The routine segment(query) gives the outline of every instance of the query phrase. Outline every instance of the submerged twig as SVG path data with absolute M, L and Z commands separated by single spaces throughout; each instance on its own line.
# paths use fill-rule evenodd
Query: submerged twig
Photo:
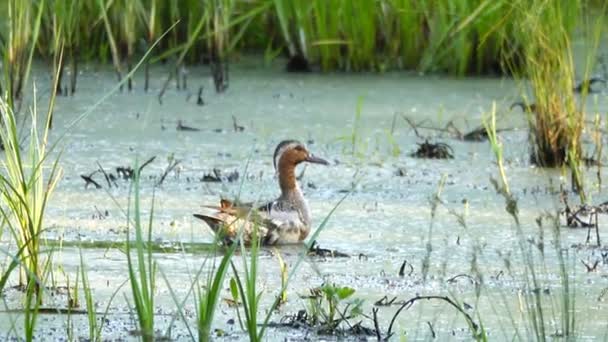
M 458 278 L 464 278 L 462 277 L 469 279 L 472 284 L 477 284 L 478 282 L 478 280 L 471 276 L 463 273 L 464 274 L 459 274 L 452 277 L 445 281 L 451 283 L 452 283 L 456 282 Z
M 102 166 L 99 162 L 98 160 L 97 162 L 96 162 L 99 168 L 99 171 L 104 175 L 104 179 L 105 178 L 109 188 L 113 187 L 112 186 L 111 180 L 110 178 Z
M 89 184 L 93 184 L 97 190 L 102 188 L 102 186 L 94 180 L 92 178 L 93 175 L 99 171 L 97 170 L 88 175 L 80 175 L 81 178 L 86 181 L 85 185 L 85 189 L 89 187 L 88 186 Z
M 202 96 L 204 87 L 202 86 L 200 86 L 198 91 L 197 104 L 199 106 L 203 106 L 205 103 Z
M 601 260 L 597 260 L 592 264 L 590 264 L 581 259 L 581 263 L 585 266 L 587 272 L 595 272 L 600 261 Z
M 335 250 L 320 248 L 316 241 L 313 241 L 310 248 L 309 249 L 307 255 L 311 256 L 332 257 L 350 257 L 350 255 Z
M 232 118 L 233 122 L 233 128 L 235 132 L 240 132 L 244 131 L 245 127 L 243 126 L 238 125 L 236 117 L 233 114 Z
M 167 176 L 181 161 L 179 160 L 172 160 L 167 166 L 156 185 L 158 186 L 162 185 L 162 184 Z
M 405 273 L 405 266 L 408 265 L 410 269 L 408 276 L 412 276 L 411 275 L 414 271 L 413 265 L 412 264 L 407 262 L 407 260 L 404 260 L 399 270 L 399 275 L 400 277 L 404 277 Z
M 451 298 L 444 296 L 440 296 L 432 295 L 430 296 L 417 296 L 410 299 L 406 301 L 401 305 L 392 318 L 389 326 L 386 339 L 389 339 L 393 334 L 392 330 L 395 322 L 400 313 L 405 309 L 409 309 L 416 301 L 423 300 L 438 300 L 443 301 L 454 307 L 457 311 L 461 313 L 466 320 L 470 328 L 473 330 L 474 336 L 479 336 L 479 326 L 468 313 L 455 302 Z
M 192 132 L 199 131 L 201 130 L 198 128 L 187 126 L 183 124 L 182 120 L 178 120 L 176 129 L 179 131 L 188 131 Z

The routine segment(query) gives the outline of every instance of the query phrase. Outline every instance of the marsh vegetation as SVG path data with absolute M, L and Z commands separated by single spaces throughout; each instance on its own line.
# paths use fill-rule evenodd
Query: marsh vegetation
M 0 0 L 8 15 L 0 19 L 0 134 L 2 161 L 0 179 L 0 339 L 57 339 L 102 341 L 110 339 L 171 340 L 248 339 L 252 341 L 317 338 L 388 340 L 413 339 L 531 340 L 605 338 L 607 250 L 602 243 L 608 208 L 604 196 L 606 122 L 605 5 L 596 1 L 412 1 L 158 0 L 32 1 Z M 260 204 L 278 193 L 271 154 L 278 141 L 296 137 L 332 162 L 328 169 L 300 168 L 297 178 L 311 205 L 315 227 L 303 245 L 262 247 L 255 235 L 250 246 L 240 240 L 228 245 L 191 215 L 224 197 Z

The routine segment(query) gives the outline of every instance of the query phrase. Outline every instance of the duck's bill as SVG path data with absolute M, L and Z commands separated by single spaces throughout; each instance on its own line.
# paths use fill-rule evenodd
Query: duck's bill
M 306 159 L 307 162 L 312 163 L 320 164 L 325 165 L 329 165 L 329 162 L 326 160 L 322 158 L 311 155 Z

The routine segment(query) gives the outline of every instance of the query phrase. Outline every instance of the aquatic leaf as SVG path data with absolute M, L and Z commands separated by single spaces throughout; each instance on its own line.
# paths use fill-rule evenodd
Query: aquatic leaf
M 230 288 L 233 299 L 236 302 L 238 302 L 239 295 L 236 281 L 234 277 L 233 276 L 230 280 Z
M 355 289 L 348 287 L 342 287 L 337 289 L 336 293 L 339 299 L 341 300 L 345 299 L 349 297 L 355 293 Z

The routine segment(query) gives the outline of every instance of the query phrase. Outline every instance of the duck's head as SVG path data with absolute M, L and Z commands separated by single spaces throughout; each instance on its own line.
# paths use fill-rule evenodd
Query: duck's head
M 316 163 L 316 164 L 329 165 L 329 162 L 324 159 L 315 156 L 307 149 L 305 145 L 298 141 L 294 140 L 285 140 L 280 142 L 276 148 L 274 154 L 273 161 L 275 169 L 280 172 L 282 167 L 294 167 L 303 162 Z

